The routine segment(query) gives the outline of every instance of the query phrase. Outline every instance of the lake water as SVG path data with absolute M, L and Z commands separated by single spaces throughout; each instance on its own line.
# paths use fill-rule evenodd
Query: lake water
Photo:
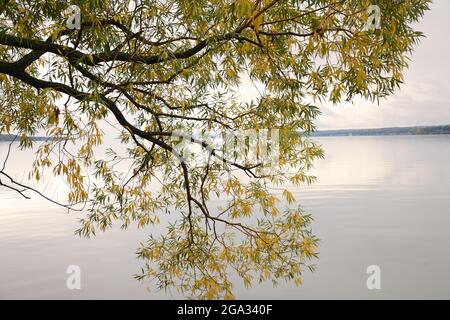
M 238 299 L 374 299 L 421 298 L 450 299 L 450 136 L 438 136 L 331 137 L 314 138 L 325 148 L 326 158 L 316 162 L 314 173 L 320 178 L 316 184 L 294 190 L 298 201 L 315 219 L 313 230 L 321 240 L 320 253 L 316 273 L 304 273 L 303 286 L 299 287 L 286 283 L 273 288 L 270 283 L 247 289 L 237 282 L 235 292 Z M 126 231 L 113 230 L 90 239 L 81 239 L 73 235 L 80 213 L 69 213 L 35 196 L 29 201 L 16 194 L 0 187 L 0 299 L 73 299 L 136 298 L 143 299 L 178 298 L 176 294 L 160 292 L 133 279 L 133 274 L 139 271 L 139 262 L 135 257 L 135 251 L 140 241 L 145 241 L 148 232 L 131 228 Z M 7 168 L 20 180 L 32 158 L 30 154 L 14 152 Z M 66 267 L 77 264 L 81 268 L 82 290 L 67 290 L 66 285 Z M 369 265 L 378 265 L 381 269 L 381 290 L 368 290 L 366 286 L 366 270 Z M 7 151 L 7 143 L 0 142 L 0 161 Z M 53 190 L 50 195 L 59 196 Z

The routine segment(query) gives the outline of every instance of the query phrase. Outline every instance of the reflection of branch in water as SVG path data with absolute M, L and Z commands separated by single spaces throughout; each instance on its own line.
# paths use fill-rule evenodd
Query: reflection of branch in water
M 8 162 L 11 152 L 12 145 L 17 139 L 18 135 L 16 135 L 13 140 L 9 143 L 7 153 L 0 171 L 0 186 L 14 191 L 20 194 L 23 198 L 28 199 L 32 199 L 23 192 L 27 191 L 31 191 L 39 195 L 39 196 L 52 203 L 65 208 L 69 211 L 82 211 L 83 209 L 74 208 L 75 204 L 76 205 L 80 203 L 69 204 L 65 204 L 57 201 L 48 197 L 38 190 L 30 186 L 28 186 L 14 180 L 10 175 L 5 172 L 7 162 Z M 9 180 L 9 184 L 5 184 L 5 183 L 1 178 L 5 177 Z

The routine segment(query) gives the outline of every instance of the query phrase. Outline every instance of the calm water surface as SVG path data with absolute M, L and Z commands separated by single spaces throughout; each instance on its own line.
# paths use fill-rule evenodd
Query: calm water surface
M 308 299 L 347 298 L 366 299 L 425 298 L 450 299 L 450 136 L 393 136 L 389 137 L 338 137 L 316 138 L 325 148 L 326 158 L 317 162 L 314 173 L 320 178 L 315 185 L 295 189 L 295 195 L 304 208 L 316 218 L 312 228 L 322 241 L 317 272 L 305 274 L 302 288 L 286 283 L 274 288 L 269 284 L 246 289 L 238 283 L 235 290 L 237 298 L 248 299 Z M 25 200 L 18 195 L 5 189 L 0 189 L 0 298 L 13 299 L 70 299 L 135 298 L 150 299 L 180 297 L 175 294 L 159 292 L 134 280 L 132 276 L 139 270 L 139 262 L 135 257 L 135 250 L 151 230 L 113 230 L 91 239 L 81 239 L 73 235 L 81 214 L 69 213 L 35 196 L 30 200 Z M 8 168 L 18 180 L 25 179 L 27 166 L 32 160 L 32 154 L 14 151 Z M 82 290 L 66 290 L 66 268 L 70 265 L 80 265 L 82 274 Z M 381 290 L 366 289 L 366 267 L 373 264 L 381 266 Z M 51 196 L 60 197 L 64 188 L 49 181 L 46 189 Z M 5 156 L 8 144 L 0 141 L 0 161 Z

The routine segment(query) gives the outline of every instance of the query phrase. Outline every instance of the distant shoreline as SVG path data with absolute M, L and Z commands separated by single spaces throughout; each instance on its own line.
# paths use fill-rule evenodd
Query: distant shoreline
M 381 136 L 404 135 L 437 135 L 450 134 L 450 125 L 442 125 L 438 126 L 425 126 L 403 127 L 373 128 L 375 129 L 349 129 L 327 130 L 320 130 L 315 132 L 310 135 L 317 137 L 336 136 Z
M 339 136 L 382 136 L 405 135 L 441 135 L 450 134 L 450 125 L 440 125 L 438 126 L 424 126 L 402 127 L 395 127 L 363 129 L 347 129 L 325 130 L 320 130 L 310 134 L 310 136 L 316 137 Z M 0 134 L 0 142 L 9 142 L 14 140 L 16 136 L 14 135 L 8 135 Z M 50 139 L 49 137 L 39 136 L 36 136 L 29 138 L 33 141 L 44 141 Z
M 7 134 L 9 135 L 1 134 L 0 135 L 0 142 L 10 142 L 15 140 L 19 141 L 19 137 L 18 137 L 15 135 Z M 49 139 L 49 137 L 38 136 L 34 136 L 29 138 L 33 141 L 44 141 Z

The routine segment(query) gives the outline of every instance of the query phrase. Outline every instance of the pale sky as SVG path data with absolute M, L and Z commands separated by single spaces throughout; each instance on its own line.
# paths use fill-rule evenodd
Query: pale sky
M 421 42 L 414 52 L 408 70 L 405 74 L 405 82 L 396 94 L 380 102 L 380 105 L 364 101 L 356 101 L 353 106 L 346 105 L 322 106 L 321 110 L 324 114 L 315 121 L 319 129 L 368 128 L 399 126 L 429 125 L 450 124 L 450 0 L 435 0 L 430 9 L 417 26 L 417 30 L 424 32 L 426 38 L 422 38 Z

